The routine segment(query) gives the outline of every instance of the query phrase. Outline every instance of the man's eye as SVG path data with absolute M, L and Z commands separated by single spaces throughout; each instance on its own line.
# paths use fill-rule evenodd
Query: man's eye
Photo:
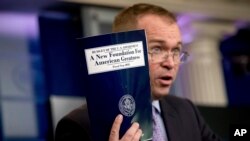
M 180 54 L 180 49 L 176 49 L 178 48 L 175 49 L 171 52 L 176 55 Z
M 151 53 L 156 54 L 160 54 L 162 50 L 160 47 L 154 47 L 152 48 L 151 49 Z

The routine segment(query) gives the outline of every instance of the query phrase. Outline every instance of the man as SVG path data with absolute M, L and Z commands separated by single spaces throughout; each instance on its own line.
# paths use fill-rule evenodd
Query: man
M 192 103 L 189 100 L 183 99 L 168 95 L 171 86 L 176 77 L 181 61 L 186 54 L 182 52 L 182 45 L 181 34 L 174 15 L 168 11 L 160 7 L 148 4 L 137 4 L 123 10 L 122 12 L 117 15 L 113 24 L 113 31 L 116 32 L 137 29 L 145 29 L 147 37 L 150 78 L 151 87 L 153 102 L 152 102 L 154 114 L 152 115 L 157 118 L 157 125 L 154 125 L 154 134 L 153 141 L 216 141 L 220 140 L 209 128 L 205 123 L 203 119 Z M 84 106 L 75 110 L 61 120 L 58 124 L 56 131 L 56 140 L 60 141 L 67 140 L 78 141 L 82 140 L 83 141 L 90 140 L 90 128 L 87 110 L 86 106 Z M 114 121 L 110 134 L 109 141 L 138 141 L 143 133 L 140 128 L 138 123 L 133 123 L 123 137 L 119 137 L 119 131 L 123 116 L 118 115 Z

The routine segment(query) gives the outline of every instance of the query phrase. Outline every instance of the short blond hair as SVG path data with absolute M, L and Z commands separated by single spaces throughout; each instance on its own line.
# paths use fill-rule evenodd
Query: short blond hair
M 176 18 L 174 14 L 167 10 L 159 6 L 154 5 L 150 4 L 140 3 L 127 8 L 126 8 L 119 13 L 115 18 L 113 24 L 112 31 L 114 32 L 125 31 L 129 30 L 136 29 L 138 17 L 149 14 L 152 14 L 162 16 L 167 18 L 171 21 L 169 22 L 176 22 Z

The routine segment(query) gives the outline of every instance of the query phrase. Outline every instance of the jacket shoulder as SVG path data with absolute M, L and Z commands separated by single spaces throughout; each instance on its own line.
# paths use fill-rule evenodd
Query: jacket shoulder
M 73 110 L 65 116 L 64 115 L 63 120 L 64 118 L 69 119 L 76 122 L 77 123 L 82 126 L 90 125 L 88 113 L 87 105 L 83 105 Z
M 55 140 L 58 141 L 64 141 L 73 140 L 77 141 L 84 140 L 89 140 L 90 136 L 90 124 L 89 120 L 87 106 L 85 105 L 83 105 L 75 109 L 63 117 L 58 123 L 56 127 L 55 136 Z
M 179 97 L 173 95 L 169 95 L 165 97 L 160 101 L 167 103 L 171 106 L 175 107 L 176 108 L 182 108 L 187 106 L 190 107 L 190 106 L 193 107 L 193 103 L 189 100 L 185 98 Z

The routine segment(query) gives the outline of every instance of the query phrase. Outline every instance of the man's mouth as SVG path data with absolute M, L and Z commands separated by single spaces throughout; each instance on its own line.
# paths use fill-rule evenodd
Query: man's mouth
M 174 77 L 168 76 L 163 76 L 159 78 L 159 81 L 161 85 L 167 85 L 165 86 L 171 85 L 173 78 Z

